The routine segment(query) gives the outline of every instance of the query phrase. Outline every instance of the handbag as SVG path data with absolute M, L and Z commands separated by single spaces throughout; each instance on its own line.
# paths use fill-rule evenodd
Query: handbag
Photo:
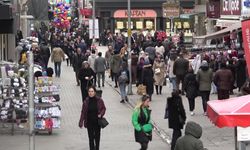
M 137 88 L 137 94 L 140 95 L 146 94 L 146 86 L 142 84 L 139 84 Z
M 161 72 L 160 68 L 157 68 L 153 71 L 155 71 L 155 74 L 160 74 Z
M 103 118 L 98 118 L 98 124 L 101 128 L 105 128 L 109 123 L 106 119 L 107 118 L 101 117 Z

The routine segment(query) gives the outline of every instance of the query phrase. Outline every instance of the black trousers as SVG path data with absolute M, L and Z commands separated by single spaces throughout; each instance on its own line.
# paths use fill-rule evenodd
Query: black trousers
M 203 109 L 205 113 L 207 109 L 207 102 L 209 101 L 210 91 L 200 91 L 200 94 L 202 99 Z
M 218 89 L 218 100 L 228 99 L 230 97 L 229 92 L 231 90 L 226 90 Z
M 101 129 L 99 126 L 89 126 L 91 127 L 87 127 L 88 134 L 89 140 L 89 146 L 90 150 L 99 150 L 100 141 Z
M 180 92 L 180 82 L 182 85 L 181 90 L 182 94 L 184 92 L 184 88 L 183 83 L 184 85 L 184 79 L 185 75 L 176 75 L 176 80 L 177 88 Z
M 179 137 L 181 137 L 181 130 L 179 129 L 174 129 L 173 131 L 171 145 L 171 150 L 174 150 L 175 148 L 176 142 Z
M 189 104 L 189 110 L 192 111 L 194 110 L 195 106 L 195 98 L 188 98 Z
M 148 142 L 146 143 L 140 143 L 141 145 L 141 149 L 139 150 L 147 150 L 148 146 Z

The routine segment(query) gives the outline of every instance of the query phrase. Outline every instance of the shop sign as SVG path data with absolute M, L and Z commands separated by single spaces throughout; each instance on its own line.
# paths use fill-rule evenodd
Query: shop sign
M 244 20 L 246 21 L 242 21 L 242 34 L 244 49 L 245 54 L 246 58 L 247 66 L 248 74 L 250 74 L 250 20 Z
M 131 18 L 156 18 L 157 16 L 156 12 L 154 10 L 140 9 L 135 9 L 131 10 Z M 128 17 L 128 13 L 127 10 L 118 10 L 114 12 L 114 18 L 126 18 Z
M 242 2 L 241 7 L 242 5 L 241 11 L 241 15 L 244 16 L 248 16 L 249 18 L 250 14 L 250 0 L 242 0 Z
M 164 3 L 162 7 L 163 15 L 163 17 L 168 18 L 178 18 L 180 15 L 180 9 L 179 4 L 173 3 Z
M 241 15 L 241 0 L 222 0 L 222 6 L 221 15 Z
M 220 1 L 208 0 L 210 1 L 206 4 L 207 16 L 209 18 L 220 18 Z

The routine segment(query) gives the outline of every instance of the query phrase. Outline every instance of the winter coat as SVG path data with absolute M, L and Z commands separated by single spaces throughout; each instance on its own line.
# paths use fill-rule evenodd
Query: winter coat
M 217 70 L 214 76 L 214 82 L 218 89 L 223 90 L 231 90 L 233 81 L 233 77 L 232 72 L 228 69 L 223 68 L 218 70 Z
M 139 143 L 146 143 L 152 140 L 152 130 L 153 126 L 151 122 L 151 110 L 145 107 L 144 108 L 140 107 L 136 107 L 133 113 L 132 118 L 132 123 L 134 127 L 135 137 L 135 141 Z
M 76 54 L 78 53 L 74 54 L 73 59 L 73 63 L 72 61 L 73 68 L 75 72 L 79 72 L 79 71 L 82 66 L 82 62 L 87 60 L 87 58 L 81 54 Z
M 147 52 L 149 56 L 149 58 L 153 61 L 155 58 L 155 53 L 156 49 L 154 47 L 150 46 L 148 46 L 145 50 L 145 52 Z
M 97 57 L 99 58 L 96 58 L 94 65 L 94 66 L 96 73 L 105 72 L 106 67 L 106 63 L 105 58 L 101 57 Z
M 79 127 L 82 127 L 84 125 L 85 128 L 87 128 L 88 113 L 89 97 L 87 97 L 83 103 L 82 106 L 81 114 L 79 122 Z M 96 100 L 97 98 L 97 103 L 98 115 L 101 115 L 102 118 L 105 114 L 106 110 L 106 108 L 104 102 L 102 99 L 102 98 L 95 96 Z
M 111 59 L 111 63 L 110 66 L 113 73 L 119 73 L 122 62 L 122 60 L 119 54 L 115 54 L 117 55 L 113 55 Z
M 180 76 L 184 76 L 188 71 L 189 65 L 189 61 L 187 59 L 183 58 L 178 58 L 175 62 L 173 68 L 173 73 L 176 75 Z
M 142 72 L 142 81 L 143 85 L 147 86 L 146 87 L 146 91 L 148 95 L 152 95 L 154 91 L 154 82 L 153 75 L 153 71 L 151 67 L 151 64 L 150 66 L 144 65 Z
M 192 73 L 189 73 L 185 76 L 184 81 L 184 89 L 186 93 L 186 97 L 191 99 L 195 99 L 193 98 L 197 97 L 198 93 L 198 82 L 196 80 L 196 75 Z
M 187 123 L 185 129 L 185 134 L 184 136 L 179 138 L 176 143 L 175 150 L 205 150 L 203 146 L 203 144 L 200 138 L 202 134 L 202 129 L 200 125 L 194 122 L 190 121 L 188 122 Z
M 95 62 L 95 61 L 97 57 L 96 54 L 91 54 L 88 58 L 88 62 L 90 66 L 93 70 L 95 73 L 96 71 L 94 66 Z
M 171 96 L 173 97 L 168 97 L 167 100 L 168 116 L 168 118 L 169 128 L 176 129 L 183 129 L 184 124 L 181 124 L 179 120 L 179 116 L 180 114 L 185 121 L 186 119 L 186 115 L 184 107 L 182 102 L 182 98 L 179 96 Z M 179 108 L 179 112 L 178 110 Z
M 211 89 L 211 84 L 213 80 L 213 73 L 212 69 L 211 69 L 208 67 L 206 67 L 202 66 L 202 68 L 201 66 L 198 72 L 197 71 L 196 79 L 199 85 L 199 91 L 210 91 Z
M 166 80 L 165 78 L 166 70 L 166 66 L 164 62 L 159 62 L 155 61 L 153 65 L 154 77 L 155 85 L 163 86 L 164 80 Z M 155 71 L 156 69 L 160 69 L 160 73 L 156 73 Z
M 246 63 L 245 59 L 239 59 L 236 65 L 236 79 L 237 87 L 241 87 L 245 82 L 247 77 L 245 76 L 247 75 L 246 70 Z
M 54 62 L 62 62 L 65 58 L 63 50 L 59 47 L 55 47 L 52 52 L 51 57 L 51 61 Z

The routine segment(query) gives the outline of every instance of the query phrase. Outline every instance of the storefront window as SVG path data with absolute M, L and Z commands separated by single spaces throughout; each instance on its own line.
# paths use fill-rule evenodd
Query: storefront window
M 151 21 L 146 21 L 146 29 L 153 29 L 153 22 Z
M 141 21 L 136 21 L 136 29 L 143 29 L 143 22 Z
M 118 21 L 116 25 L 117 27 L 117 29 L 123 29 L 124 27 L 124 23 L 120 21 Z
M 175 24 L 175 28 L 180 29 L 182 28 L 182 23 L 178 21 L 177 21 L 173 24 Z
M 185 29 L 189 29 L 190 27 L 190 26 L 189 22 L 183 22 L 183 28 Z
M 166 29 L 170 29 L 170 22 L 166 22 Z

